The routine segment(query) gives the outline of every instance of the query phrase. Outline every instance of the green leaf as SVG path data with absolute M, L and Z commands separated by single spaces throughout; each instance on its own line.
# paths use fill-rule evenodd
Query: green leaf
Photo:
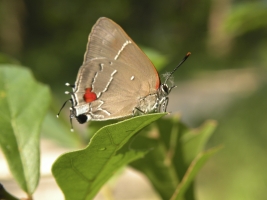
M 176 171 L 173 165 L 169 163 L 169 161 L 167 158 L 167 150 L 165 146 L 161 142 L 156 139 L 150 139 L 143 136 L 139 136 L 134 142 L 132 148 L 137 149 L 145 149 L 150 148 L 151 150 L 145 157 L 144 159 L 135 161 L 132 163 L 130 165 L 148 177 L 151 183 L 163 199 L 169 199 L 171 195 L 180 181 Z
M 238 36 L 242 35 L 247 33 L 261 28 L 265 29 L 267 25 L 267 21 L 265 20 L 267 17 L 266 7 L 266 3 L 263 1 L 251 1 L 240 3 L 235 6 L 232 7 L 225 20 L 223 29 L 229 33 L 237 37 Z
M 217 125 L 217 122 L 213 120 L 208 120 L 210 121 L 206 121 L 202 126 L 197 129 L 192 129 L 187 132 L 181 136 L 182 150 L 182 151 L 184 154 L 184 162 L 186 163 L 187 167 L 204 148 L 208 140 L 211 136 L 215 129 Z
M 189 186 L 199 171 L 209 158 L 213 155 L 220 149 L 221 149 L 221 146 L 219 146 L 211 149 L 205 152 L 199 153 L 195 159 L 192 162 L 188 168 L 188 169 L 179 185 L 177 187 L 172 197 L 171 196 L 171 200 L 181 200 L 184 198 L 184 194 L 186 190 Z
M 202 151 L 211 134 L 215 128 L 216 124 L 214 121 L 207 121 L 204 125 L 197 129 L 190 129 L 183 124 L 179 122 L 179 117 L 176 116 L 171 118 L 165 118 L 157 121 L 157 126 L 152 127 L 143 131 L 142 135 L 137 138 L 132 146 L 133 149 L 153 148 L 153 150 L 149 152 L 143 160 L 138 160 L 131 163 L 131 166 L 142 172 L 150 179 L 151 183 L 163 199 L 170 199 L 177 187 L 185 178 L 185 176 L 195 160 Z M 184 199 L 194 199 L 194 194 L 192 182 L 193 176 L 190 177 L 186 182 L 186 186 L 182 187 L 186 189 L 186 195 L 183 190 Z M 200 168 L 194 168 L 194 172 L 198 169 Z
M 0 140 L 0 146 L 7 160 L 10 170 L 22 189 L 29 194 L 33 193 L 38 183 L 39 179 L 40 154 L 39 149 L 39 135 L 42 121 L 49 105 L 50 97 L 49 88 L 35 81 L 30 71 L 22 67 L 18 67 L 13 65 L 0 65 L 0 125 L 1 129 Z
M 107 180 L 120 168 L 124 166 L 128 163 L 144 156 L 147 151 L 140 151 L 130 150 L 130 148 L 122 148 L 129 140 L 132 136 L 147 125 L 165 115 L 165 113 L 158 113 L 154 114 L 144 115 L 136 117 L 114 124 L 106 126 L 98 131 L 92 138 L 89 144 L 85 149 L 65 154 L 57 159 L 52 168 L 53 175 L 64 194 L 66 200 L 72 200 L 74 199 L 79 200 L 92 199 Z

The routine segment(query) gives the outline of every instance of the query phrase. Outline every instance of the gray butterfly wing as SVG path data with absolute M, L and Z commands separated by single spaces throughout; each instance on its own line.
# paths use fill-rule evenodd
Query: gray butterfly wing
M 96 23 L 92 29 L 87 46 L 87 50 L 84 56 L 84 61 L 79 71 L 74 90 L 76 104 L 76 107 L 87 104 L 83 98 L 86 89 L 91 87 L 91 91 L 96 94 L 97 98 L 96 100 L 90 103 L 89 110 L 86 114 L 90 114 L 93 120 L 103 120 L 119 118 L 132 115 L 133 111 L 139 104 L 141 99 L 147 95 L 156 93 L 160 84 L 159 76 L 155 68 L 151 62 L 147 57 L 124 31 L 121 27 L 111 20 L 106 18 L 100 18 Z

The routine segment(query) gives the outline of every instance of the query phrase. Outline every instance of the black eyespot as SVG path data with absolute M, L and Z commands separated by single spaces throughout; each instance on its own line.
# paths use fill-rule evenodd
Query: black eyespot
M 81 115 L 80 115 L 76 117 L 77 121 L 81 124 L 85 123 L 87 120 L 87 116 L 83 114 Z

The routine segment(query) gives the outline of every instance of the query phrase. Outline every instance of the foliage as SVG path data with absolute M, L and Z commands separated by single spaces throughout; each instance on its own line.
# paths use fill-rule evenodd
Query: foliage
M 225 21 L 225 30 L 235 36 L 239 36 L 258 29 L 264 29 L 267 25 L 267 21 L 265 20 L 267 17 L 267 7 L 265 2 L 259 2 L 255 1 L 257 2 L 248 2 L 234 6 L 231 10 Z M 255 12 L 252 11 L 257 11 Z
M 52 170 L 53 174 L 55 177 L 64 194 L 66 199 L 92 199 L 101 187 L 114 173 L 117 170 L 128 163 L 134 160 L 139 159 L 144 156 L 146 152 L 129 150 L 122 152 L 118 152 L 133 135 L 147 125 L 152 122 L 163 116 L 165 114 L 155 114 L 153 115 L 146 115 L 123 121 L 116 124 L 107 126 L 99 130 L 92 138 L 88 146 L 84 149 L 79 151 L 71 152 L 61 156 L 54 164 Z
M 92 199 L 109 178 L 119 169 L 132 162 L 132 166 L 144 173 L 150 180 L 154 187 L 163 199 L 172 197 L 174 199 L 189 198 L 185 195 L 194 196 L 192 181 L 199 170 L 205 162 L 217 149 L 202 151 L 215 126 L 214 122 L 208 122 L 197 130 L 193 130 L 180 123 L 177 118 L 169 118 L 160 120 L 154 125 L 147 126 L 162 117 L 166 113 L 154 113 L 135 117 L 113 124 L 105 126 L 94 134 L 86 148 L 60 156 L 54 164 L 52 170 L 58 184 L 62 190 L 66 199 Z M 39 138 L 40 129 L 50 101 L 50 96 L 48 87 L 36 82 L 29 71 L 22 67 L 11 65 L 2 65 L 0 69 L 0 99 L 1 113 L 0 124 L 2 131 L 0 135 L 0 145 L 15 179 L 31 199 L 39 181 L 40 155 L 39 149 L 40 147 Z M 0 194 L 2 199 L 16 199 L 1 187 Z M 187 189 L 191 187 L 191 192 Z M 52 119 L 48 117 L 48 121 Z M 147 128 L 141 131 L 146 126 Z
M 175 75 L 175 81 L 187 80 L 190 75 L 190 80 L 178 83 L 180 94 L 176 109 L 183 110 L 183 120 L 195 127 L 202 123 L 206 118 L 218 119 L 219 125 L 208 146 L 214 146 L 223 143 L 225 147 L 222 151 L 211 159 L 201 172 L 197 182 L 193 181 L 193 186 L 196 182 L 197 194 L 198 199 L 265 199 L 266 178 L 265 171 L 267 164 L 264 158 L 266 150 L 266 93 L 266 82 L 264 90 L 259 90 L 261 83 L 258 79 L 246 74 L 247 79 L 240 79 L 243 70 L 237 71 L 240 75 L 227 76 L 225 70 L 230 72 L 234 69 L 243 69 L 249 67 L 256 70 L 267 66 L 266 9 L 266 2 L 259 0 L 233 1 L 222 1 L 228 6 L 220 7 L 215 18 L 211 15 L 217 1 L 148 1 L 114 0 L 109 2 L 104 0 L 92 1 L 83 0 L 73 1 L 25 1 L 0 1 L 0 51 L 7 55 L 0 54 L 0 63 L 20 63 L 31 68 L 35 77 L 51 86 L 53 93 L 53 107 L 58 111 L 59 103 L 65 99 L 63 86 L 65 82 L 73 83 L 78 69 L 82 62 L 88 35 L 92 26 L 99 17 L 104 16 L 108 17 L 120 24 L 135 42 L 144 46 L 143 50 L 148 54 L 157 68 L 162 70 L 160 74 L 173 69 L 187 51 L 192 51 L 192 56 L 187 62 L 190 67 L 182 67 Z M 45 116 L 42 133 L 62 146 L 74 148 L 81 148 L 88 144 L 90 136 L 99 130 L 90 122 L 89 129 L 80 134 L 69 132 L 69 122 L 62 117 L 56 121 L 52 110 Z M 216 56 L 215 51 L 207 51 L 208 42 L 211 36 L 213 28 L 219 26 L 220 34 L 231 38 L 229 52 L 222 57 Z M 245 95 L 236 91 L 236 84 L 242 85 L 252 80 L 251 87 L 242 89 L 249 91 L 250 95 Z M 152 151 L 147 151 L 142 162 L 159 149 L 154 146 Z M 215 81 L 211 72 L 216 71 L 221 74 L 219 82 Z M 135 142 L 144 135 L 138 134 L 130 146 L 139 149 Z M 199 84 L 196 80 L 203 75 L 207 75 L 205 83 Z M 225 89 L 228 80 L 235 80 L 235 84 Z M 150 56 L 150 50 L 146 46 L 161 52 Z M 149 174 L 151 179 L 157 180 L 156 176 Z M 216 86 L 216 92 L 212 93 L 212 86 Z M 160 187 L 152 180 L 154 188 Z M 267 71 L 259 71 L 263 76 Z M 191 184 L 187 190 L 193 190 Z M 228 103 L 222 103 L 226 98 Z M 254 87 L 253 93 L 249 88 Z M 219 44 L 221 37 L 217 37 Z M 96 127 L 103 127 L 101 123 Z M 156 140 L 155 145 L 161 142 Z M 152 140 L 144 136 L 146 140 Z M 4 118 L 3 113 L 0 118 Z
M 4 65 L 0 67 L 0 125 L 1 129 L 0 140 L 0 146 L 8 162 L 10 170 L 22 189 L 30 195 L 35 191 L 39 178 L 40 157 L 39 146 L 39 137 L 41 125 L 49 105 L 50 101 L 50 95 L 48 87 L 36 82 L 33 78 L 30 71 L 22 67 L 11 65 Z
M 208 158 L 216 152 L 217 148 L 206 152 L 202 152 L 203 147 L 213 131 L 215 125 L 213 121 L 208 122 L 198 130 L 191 130 L 179 123 L 178 119 L 163 119 L 158 121 L 156 125 L 150 126 L 130 140 L 137 132 L 152 122 L 163 116 L 163 114 L 151 114 L 137 117 L 101 128 L 91 139 L 89 145 L 84 149 L 62 155 L 54 164 L 52 171 L 56 179 L 64 194 L 66 199 L 92 199 L 103 185 L 118 169 L 135 160 L 131 165 L 145 174 L 149 179 L 163 199 L 168 199 L 173 195 L 172 199 L 181 199 L 187 190 L 196 174 Z M 194 196 L 192 189 L 190 196 Z
M 144 160 L 138 160 L 131 163 L 131 166 L 144 173 L 150 180 L 154 187 L 163 199 L 194 199 L 193 179 L 207 159 L 216 152 L 218 148 L 211 149 L 207 151 L 203 151 L 205 144 L 213 132 L 217 124 L 213 121 L 207 121 L 204 125 L 197 129 L 190 129 L 181 123 L 177 117 L 173 117 L 171 118 L 165 118 L 157 121 L 155 126 L 150 127 L 151 129 L 146 130 L 138 137 L 137 137 L 132 145 L 132 148 L 141 149 L 149 148 L 152 149 L 146 156 Z

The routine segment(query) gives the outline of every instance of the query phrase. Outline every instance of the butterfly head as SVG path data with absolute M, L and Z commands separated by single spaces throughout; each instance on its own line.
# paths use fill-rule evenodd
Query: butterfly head
M 166 84 L 164 83 L 165 84 L 161 84 L 159 90 L 158 89 L 159 96 L 164 97 L 168 96 L 173 88 L 177 87 L 174 85 L 170 87 Z

